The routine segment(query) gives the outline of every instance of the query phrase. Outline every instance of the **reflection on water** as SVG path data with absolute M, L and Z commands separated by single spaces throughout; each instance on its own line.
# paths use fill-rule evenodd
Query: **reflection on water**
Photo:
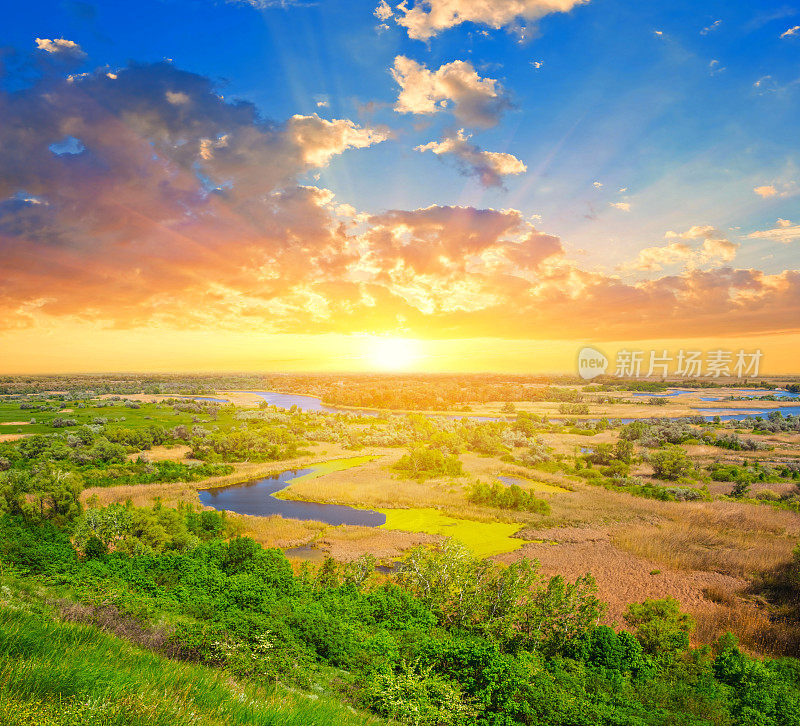
M 198 493 L 201 503 L 218 510 L 225 510 L 247 515 L 260 516 L 280 515 L 285 518 L 312 521 L 319 521 L 336 526 L 344 524 L 376 527 L 385 523 L 387 517 L 379 512 L 340 505 L 278 499 L 273 495 L 288 486 L 294 478 L 314 472 L 314 467 L 298 470 L 291 470 L 241 484 L 202 490 Z

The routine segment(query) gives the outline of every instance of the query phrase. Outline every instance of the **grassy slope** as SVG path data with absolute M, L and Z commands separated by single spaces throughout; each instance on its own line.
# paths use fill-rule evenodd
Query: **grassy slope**
M 356 714 L 342 705 L 311 696 L 294 695 L 284 691 L 271 695 L 266 690 L 236 683 L 223 674 L 207 667 L 168 660 L 89 626 L 53 622 L 37 615 L 4 609 L 0 613 L 0 723 L 10 726 L 179 726 L 186 724 L 197 726 L 350 726 L 380 723 L 372 718 Z

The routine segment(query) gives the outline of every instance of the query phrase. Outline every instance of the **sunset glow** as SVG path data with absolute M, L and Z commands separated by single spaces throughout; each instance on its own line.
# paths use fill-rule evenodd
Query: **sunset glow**
M 436 2 L 416 6 L 250 2 L 144 4 L 156 25 L 142 38 L 139 9 L 108 3 L 90 20 L 63 4 L 45 3 L 47 10 L 21 8 L 7 32 L 10 51 L 0 73 L 0 128 L 0 371 L 57 370 L 78 360 L 109 369 L 251 368 L 376 369 L 572 370 L 575 350 L 586 341 L 609 346 L 658 338 L 673 347 L 700 340 L 719 347 L 739 338 L 764 349 L 764 370 L 787 369 L 800 318 L 797 246 L 800 242 L 800 161 L 796 147 L 800 100 L 794 79 L 799 39 L 778 12 L 719 2 L 687 7 L 635 6 L 622 0 L 506 3 Z M 395 341 L 437 341 L 435 355 Z M 465 358 L 461 341 L 487 341 Z M 374 350 L 360 350 L 365 335 L 376 338 Z
M 418 349 L 419 345 L 417 341 L 397 338 L 379 338 L 370 342 L 370 364 L 375 370 L 396 371 L 401 371 L 411 369 L 419 358 Z

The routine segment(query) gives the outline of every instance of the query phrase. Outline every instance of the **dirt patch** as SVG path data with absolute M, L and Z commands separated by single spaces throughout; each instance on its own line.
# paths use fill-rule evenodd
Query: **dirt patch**
M 17 434 L 0 434 L 0 442 L 15 441 L 30 435 L 28 434 L 15 433 Z
M 705 596 L 704 591 L 709 588 L 732 591 L 744 590 L 748 581 L 718 573 L 669 569 L 652 560 L 632 555 L 614 547 L 607 532 L 593 528 L 574 528 L 550 529 L 527 533 L 558 544 L 527 543 L 521 550 L 494 558 L 500 561 L 512 562 L 524 557 L 539 560 L 543 574 L 550 576 L 560 574 L 571 581 L 588 572 L 596 578 L 599 598 L 609 605 L 606 621 L 620 623 L 629 603 L 642 601 L 647 598 L 675 597 L 681 604 L 682 608 L 692 613 L 709 612 L 719 607 Z
M 361 527 L 336 527 L 327 531 L 315 542 L 315 546 L 340 561 L 351 561 L 364 554 L 372 554 L 379 562 L 387 563 L 401 556 L 407 550 L 417 545 L 433 543 L 441 541 L 441 537 L 435 535 Z
M 177 461 L 181 460 L 192 461 L 186 458 L 192 447 L 183 445 L 169 447 L 165 446 L 155 446 L 148 450 L 137 452 L 130 454 L 126 457 L 128 461 L 135 461 L 140 458 L 147 462 L 164 461 Z
M 16 426 L 29 425 L 31 421 L 10 421 L 6 422 L 0 422 L 0 426 Z

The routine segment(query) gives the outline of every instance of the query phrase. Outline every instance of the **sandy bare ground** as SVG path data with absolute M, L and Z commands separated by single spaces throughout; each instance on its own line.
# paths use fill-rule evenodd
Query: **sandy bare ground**
M 148 450 L 130 454 L 126 457 L 128 461 L 135 461 L 140 458 L 146 461 L 152 462 L 159 461 L 173 461 L 188 460 L 186 455 L 191 451 L 191 447 L 184 445 L 178 445 L 176 446 L 155 446 Z
M 16 426 L 29 425 L 31 421 L 10 421 L 6 422 L 0 422 L 0 426 Z
M 17 434 L 0 434 L 0 442 L 15 441 L 30 435 L 28 434 L 15 433 Z

